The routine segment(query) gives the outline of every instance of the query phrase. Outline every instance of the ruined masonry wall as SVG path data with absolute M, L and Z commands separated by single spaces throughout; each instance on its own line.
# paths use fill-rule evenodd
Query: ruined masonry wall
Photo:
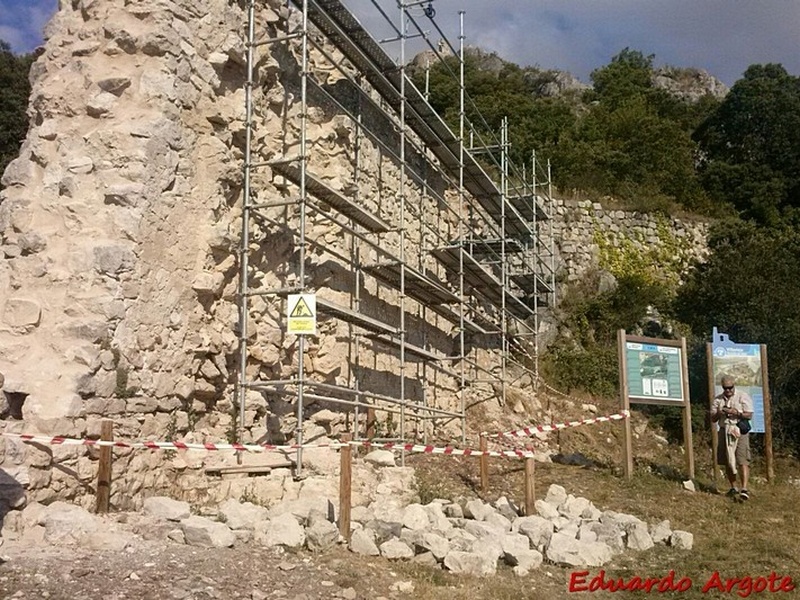
M 244 105 L 242 11 L 236 2 L 82 0 L 63 3 L 46 30 L 47 43 L 32 69 L 31 129 L 18 157 L 4 173 L 0 223 L 5 260 L 0 261 L 0 370 L 6 375 L 5 394 L 26 395 L 22 422 L 5 422 L 12 430 L 80 437 L 98 434 L 101 417 L 113 417 L 118 438 L 155 439 L 191 429 L 223 434 L 227 425 L 225 400 L 235 348 L 238 215 L 235 205 L 240 195 Z M 83 496 L 95 470 L 90 450 L 78 448 L 33 448 L 5 438 L 0 443 L 3 469 L 27 487 L 31 500 Z M 178 471 L 154 469 L 165 454 L 121 455 L 115 464 L 114 504 L 123 506 L 136 488 L 168 488 Z M 266 7 L 261 17 L 277 20 L 277 15 Z
M 236 377 L 238 249 L 241 218 L 245 74 L 243 32 L 246 17 L 238 1 L 213 0 L 199 4 L 188 0 L 79 0 L 63 4 L 47 28 L 45 49 L 32 68 L 31 128 L 19 155 L 3 175 L 0 221 L 4 259 L 0 263 L 0 371 L 5 374 L 4 397 L 23 400 L 21 418 L 0 423 L 8 431 L 77 437 L 98 436 L 101 418 L 113 418 L 117 438 L 136 440 L 180 437 L 188 442 L 229 440 L 237 421 L 232 400 Z M 298 54 L 283 44 L 260 46 L 254 92 L 254 154 L 264 161 L 298 151 Z M 93 449 L 78 447 L 35 447 L 0 437 L 0 464 L 5 473 L 27 488 L 30 501 L 72 497 L 89 506 L 97 456 Z M 143 489 L 208 500 L 214 493 L 202 468 L 222 458 L 214 455 L 119 452 L 114 463 L 112 503 L 119 507 L 135 506 Z M 344 386 L 357 377 L 376 393 L 398 394 L 397 358 L 362 341 L 360 373 L 342 365 L 348 346 L 347 324 L 323 319 L 320 336 L 311 342 L 305 364 L 310 377 Z M 311 96 L 308 126 L 310 169 L 340 190 L 353 179 L 354 127 L 321 100 Z M 277 207 L 251 228 L 253 281 L 266 291 L 297 283 L 296 231 L 286 227 L 297 215 Z M 281 333 L 282 301 L 254 296 L 249 317 L 252 351 L 248 377 L 265 380 L 291 377 L 296 369 L 296 344 Z M 309 216 L 308 285 L 329 289 L 330 299 L 347 306 L 355 280 L 335 255 L 355 251 L 341 232 L 318 214 Z M 399 253 L 398 166 L 375 144 L 362 139 L 359 197 L 393 226 L 381 247 Z M 244 441 L 286 441 L 294 432 L 294 409 L 286 399 L 250 392 L 247 398 Z M 451 409 L 458 400 L 454 378 L 412 362 L 405 373 L 410 382 L 428 380 L 434 403 Z M 397 317 L 397 294 L 372 282 L 362 284 L 363 312 L 390 322 Z M 258 40 L 280 35 L 292 17 L 280 0 L 258 3 Z M 418 309 L 414 324 L 443 354 L 452 354 L 451 325 Z M 431 215 L 426 224 L 445 239 L 452 238 L 453 215 L 437 215 L 435 201 L 410 193 L 409 210 Z M 266 169 L 252 182 L 259 202 L 292 198 L 298 192 Z M 314 55 L 320 81 L 333 93 L 346 94 L 347 86 Z M 419 223 L 406 231 L 408 261 L 420 260 L 418 239 L 429 234 Z M 307 437 L 329 433 L 339 416 L 308 421 Z M 358 247 L 363 263 L 380 259 L 374 248 Z M 421 385 L 408 385 L 407 397 L 422 396 Z M 389 122 L 380 126 L 396 137 Z M 446 187 L 431 174 L 432 184 Z
M 22 403 L 21 419 L 0 422 L 7 431 L 81 437 L 98 435 L 102 417 L 114 418 L 116 437 L 132 440 L 181 438 L 187 441 L 226 441 L 235 425 L 232 402 L 236 371 L 237 281 L 244 138 L 244 11 L 234 0 L 75 0 L 63 3 L 46 30 L 46 47 L 32 68 L 31 127 L 18 158 L 5 170 L 0 201 L 0 370 L 5 376 L 4 397 Z M 399 254 L 398 167 L 376 143 L 357 139 L 353 125 L 321 99 L 312 96 L 308 122 L 310 169 L 338 190 L 354 183 L 360 200 L 394 227 L 381 241 L 382 248 Z M 200 503 L 243 491 L 243 483 L 211 485 L 202 468 L 222 458 L 202 452 L 172 453 L 115 452 L 112 505 L 134 509 L 146 493 L 168 492 Z M 0 468 L 26 490 L 30 500 L 76 499 L 89 508 L 96 471 L 96 450 L 83 447 L 33 446 L 0 436 Z M 254 154 L 265 160 L 297 151 L 299 114 L 296 52 L 278 44 L 259 47 L 255 101 Z M 362 340 L 359 371 L 345 358 L 349 334 L 347 324 L 323 319 L 320 336 L 311 343 L 305 367 L 318 380 L 347 386 L 356 377 L 374 392 L 397 395 L 398 359 Z M 373 248 L 352 241 L 319 214 L 309 216 L 309 287 L 326 290 L 328 299 L 347 306 L 356 279 L 337 256 L 357 252 L 364 264 L 381 258 Z M 251 228 L 253 280 L 267 290 L 297 283 L 296 232 L 284 225 L 297 216 L 278 206 Z M 295 344 L 281 333 L 282 301 L 253 297 L 248 328 L 253 348 L 248 377 L 265 380 L 291 377 L 296 367 Z M 433 239 L 454 240 L 457 220 L 433 199 L 408 188 L 406 254 L 411 264 L 445 278 L 440 265 L 419 251 Z M 244 441 L 289 439 L 294 428 L 293 408 L 286 399 L 248 393 Z M 582 242 L 588 236 L 579 227 L 597 227 L 597 208 L 588 209 L 586 219 L 569 217 L 563 204 L 554 223 L 560 267 L 571 277 L 592 260 Z M 454 378 L 431 367 L 410 361 L 406 371 L 408 398 L 429 394 L 428 400 L 450 410 L 461 404 Z M 452 355 L 454 325 L 414 304 L 409 328 L 442 354 Z M 362 312 L 390 323 L 398 318 L 398 294 L 369 280 L 362 283 Z M 280 0 L 269 0 L 258 5 L 259 40 L 280 34 L 291 18 Z M 255 178 L 256 202 L 288 199 L 298 192 L 267 169 Z M 319 80 L 347 106 L 348 84 L 313 57 Z M 330 434 L 342 417 L 323 410 L 308 425 L 306 436 Z M 431 172 L 430 183 L 445 195 L 447 183 Z M 327 452 L 317 463 L 323 471 L 332 469 Z M 353 160 L 358 151 L 362 172 L 354 179 Z M 476 360 L 491 369 L 491 351 Z M 389 122 L 375 126 L 396 137 Z
M 708 251 L 707 244 L 708 222 L 632 212 L 605 208 L 599 203 L 586 200 L 580 201 L 555 199 L 553 209 L 552 235 L 554 242 L 556 270 L 562 283 L 574 282 L 593 269 L 608 267 L 604 253 L 624 259 L 627 252 L 653 257 L 653 263 L 667 262 L 660 267 L 670 269 L 676 273 L 684 273 L 694 261 L 705 259 Z

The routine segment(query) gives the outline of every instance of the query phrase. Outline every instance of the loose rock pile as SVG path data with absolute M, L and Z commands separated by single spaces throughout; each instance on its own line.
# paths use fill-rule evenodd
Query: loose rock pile
M 491 505 L 475 498 L 462 505 L 445 500 L 436 500 L 427 505 L 412 504 L 400 510 L 385 512 L 379 506 L 359 507 L 353 510 L 354 528 L 350 543 L 350 550 L 362 554 L 381 555 L 390 559 L 407 558 L 433 565 L 440 564 L 449 571 L 474 575 L 490 575 L 495 573 L 499 560 L 511 566 L 516 574 L 523 576 L 546 561 L 556 564 L 571 566 L 601 566 L 610 561 L 614 556 L 627 550 L 646 550 L 660 543 L 691 550 L 694 538 L 690 532 L 671 530 L 668 520 L 651 526 L 633 515 L 599 510 L 589 500 L 568 494 L 562 486 L 551 485 L 545 499 L 535 502 L 537 515 L 519 516 L 519 508 L 503 496 Z
M 401 506 L 384 498 L 352 509 L 350 550 L 358 554 L 382 556 L 390 560 L 411 560 L 463 574 L 486 576 L 495 574 L 500 561 L 512 567 L 516 575 L 523 576 L 546 561 L 557 565 L 598 567 L 608 563 L 617 553 L 650 549 L 659 543 L 685 549 L 692 548 L 693 536 L 689 532 L 672 530 L 668 521 L 650 525 L 632 515 L 600 510 L 585 498 L 573 496 L 559 485 L 551 485 L 545 498 L 536 502 L 537 515 L 519 516 L 519 507 L 503 496 L 490 505 L 477 498 L 461 503 L 443 500 Z M 215 513 L 204 516 L 192 513 L 188 503 L 164 497 L 150 497 L 144 501 L 143 514 L 157 524 L 164 538 L 191 546 L 217 548 L 246 544 L 323 552 L 345 541 L 339 534 L 333 501 L 321 497 L 284 502 L 270 508 L 231 499 L 218 506 Z M 3 539 L 56 544 L 75 543 L 93 548 L 122 551 L 132 539 L 120 524 L 65 503 L 56 502 L 48 506 L 35 503 L 6 515 L 2 531 Z

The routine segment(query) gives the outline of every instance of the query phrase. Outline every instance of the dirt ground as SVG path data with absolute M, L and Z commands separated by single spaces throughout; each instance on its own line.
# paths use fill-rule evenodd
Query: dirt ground
M 0 599 L 204 600 L 208 599 L 287 600 L 339 599 L 354 600 L 461 600 L 574 599 L 568 585 L 575 570 L 546 563 L 523 578 L 501 565 L 494 577 L 472 579 L 412 561 L 395 562 L 356 555 L 340 546 L 323 554 L 269 549 L 245 542 L 223 549 L 198 548 L 174 542 L 167 537 L 164 523 L 137 513 L 118 513 L 105 518 L 130 535 L 130 544 L 122 551 L 99 550 L 74 545 L 26 544 L 7 539 L 0 549 Z M 671 569 L 693 580 L 692 590 L 658 595 L 681 600 L 742 597 L 736 590 L 720 594 L 702 592 L 701 585 L 714 572 L 729 576 L 784 574 L 800 585 L 800 519 L 796 511 L 799 487 L 790 480 L 798 474 L 797 460 L 778 463 L 779 480 L 769 485 L 763 478 L 763 463 L 754 464 L 753 499 L 746 505 L 737 505 L 715 491 L 709 479 L 708 451 L 697 435 L 697 493 L 683 489 L 684 448 L 642 429 L 635 443 L 635 477 L 628 482 L 620 475 L 619 426 L 604 424 L 563 433 L 554 442 L 567 460 L 536 465 L 536 496 L 542 498 L 551 482 L 563 485 L 569 493 L 590 498 L 598 508 L 632 513 L 649 522 L 671 519 L 673 528 L 691 531 L 695 537 L 694 550 L 686 551 L 660 546 L 642 553 L 620 555 L 603 568 L 612 577 L 663 576 Z M 524 469 L 518 461 L 499 459 L 490 464 L 490 492 L 481 492 L 477 459 L 420 455 L 409 457 L 408 464 L 417 468 L 417 491 L 423 504 L 437 497 L 458 500 L 476 496 L 491 501 L 502 495 L 521 501 Z M 592 592 L 591 598 L 641 597 L 639 593 Z M 748 523 L 749 543 L 743 547 L 736 540 L 741 522 Z
M 0 568 L 0 597 L 6 599 L 66 599 L 103 598 L 107 600 L 149 600 L 157 598 L 180 600 L 235 599 L 260 600 L 274 598 L 290 600 L 333 599 L 355 600 L 360 597 L 352 587 L 343 587 L 336 583 L 337 576 L 333 570 L 310 555 L 285 553 L 252 545 L 239 545 L 233 548 L 214 549 L 193 547 L 163 540 L 147 540 L 132 536 L 132 544 L 122 552 L 105 552 L 76 547 L 38 546 L 26 548 L 10 541 L 1 548 L 4 561 Z

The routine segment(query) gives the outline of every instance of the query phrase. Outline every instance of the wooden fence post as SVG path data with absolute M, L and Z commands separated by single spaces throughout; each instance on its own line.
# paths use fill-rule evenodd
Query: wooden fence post
M 371 441 L 376 435 L 376 415 L 375 408 L 371 407 L 367 407 L 366 432 L 366 438 Z
M 348 444 L 340 448 L 340 483 L 339 506 L 339 532 L 349 543 L 351 534 L 350 530 L 351 518 L 351 500 L 352 458 L 352 447 Z M 350 435 L 343 435 L 341 441 L 346 444 L 350 441 Z
M 525 515 L 530 516 L 535 514 L 535 482 L 534 477 L 535 465 L 533 457 L 527 457 L 525 461 Z
M 482 492 L 487 493 L 488 491 L 488 457 L 485 453 L 488 449 L 488 443 L 483 434 L 480 438 L 480 450 L 485 454 L 481 454 L 480 459 L 480 483 Z
M 110 492 L 112 468 L 112 448 L 109 446 L 100 446 L 99 451 L 98 479 L 97 483 L 96 500 L 96 513 L 100 514 L 109 512 L 110 498 Z M 100 439 L 103 441 L 113 441 L 113 421 L 109 419 L 103 419 L 101 422 L 101 435 Z

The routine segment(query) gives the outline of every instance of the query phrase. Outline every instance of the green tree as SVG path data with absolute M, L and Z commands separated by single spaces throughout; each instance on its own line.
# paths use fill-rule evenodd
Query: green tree
M 697 266 L 679 292 L 675 302 L 676 315 L 691 327 L 695 334 L 707 339 L 714 325 L 740 343 L 767 343 L 769 354 L 769 371 L 776 431 L 783 440 L 800 450 L 800 405 L 797 401 L 800 391 L 800 304 L 795 299 L 800 296 L 800 233 L 794 227 L 763 228 L 747 222 L 733 220 L 719 224 L 708 238 L 711 253 L 706 262 Z
M 647 318 L 651 312 L 667 306 L 670 292 L 663 283 L 649 280 L 643 273 L 632 273 L 619 276 L 610 290 L 598 292 L 600 285 L 598 272 L 587 276 L 577 285 L 571 287 L 564 296 L 558 310 L 560 334 L 548 350 L 543 368 L 549 378 L 565 389 L 585 389 L 599 395 L 616 396 L 618 383 L 617 330 L 622 329 L 648 335 L 663 335 L 657 322 Z
M 573 126 L 576 118 L 575 109 L 567 99 L 541 97 L 540 90 L 543 82 L 550 77 L 547 73 L 533 67 L 522 68 L 514 64 L 503 61 L 495 56 L 473 51 L 466 53 L 464 62 L 466 99 L 465 116 L 474 133 L 487 143 L 492 143 L 492 136 L 498 136 L 503 117 L 509 117 L 510 155 L 515 164 L 529 163 L 533 149 L 541 156 L 552 157 L 566 132 Z M 429 102 L 444 118 L 455 132 L 459 128 L 459 67 L 457 58 L 450 57 L 442 63 L 432 65 L 429 72 Z M 412 75 L 415 85 L 421 90 L 425 90 L 425 72 L 418 68 Z
M 694 161 L 696 146 L 691 137 L 692 128 L 697 120 L 696 109 L 653 86 L 653 57 L 626 48 L 611 60 L 610 64 L 591 73 L 594 87 L 584 95 L 590 109 L 568 136 L 559 153 L 556 171 L 560 180 L 569 187 L 611 195 L 630 201 L 645 201 L 644 208 L 669 210 L 674 202 L 696 210 L 706 209 L 705 199 L 696 177 Z
M 30 93 L 30 85 L 28 81 L 28 75 L 33 57 L 29 55 L 23 56 L 16 56 L 12 53 L 9 45 L 4 41 L 0 39 L 0 175 L 7 166 L 17 155 L 28 128 L 28 120 L 26 112 L 27 104 Z
M 694 135 L 700 146 L 703 158 L 701 179 L 706 190 L 717 200 L 730 203 L 744 217 L 773 227 L 782 219 L 798 220 L 800 208 L 800 77 L 790 76 L 780 64 L 750 66 L 741 80 L 737 81 L 721 105 L 698 128 Z
M 587 98 L 590 102 L 597 101 L 612 109 L 616 108 L 640 97 L 653 89 L 651 81 L 652 76 L 654 55 L 644 56 L 641 52 L 625 48 L 620 53 L 613 57 L 610 64 L 595 70 L 591 74 L 594 88 L 587 93 Z
M 696 170 L 697 145 L 691 133 L 719 103 L 709 97 L 693 105 L 653 86 L 653 57 L 626 47 L 605 66 L 592 72 L 594 87 L 582 96 L 545 97 L 542 93 L 555 74 L 532 67 L 520 67 L 479 51 L 468 52 L 465 57 L 465 86 L 468 98 L 464 113 L 474 133 L 493 144 L 492 134 L 497 135 L 503 118 L 508 117 L 511 158 L 515 164 L 529 163 L 532 151 L 551 161 L 554 182 L 557 187 L 617 197 L 638 209 L 669 211 L 677 204 L 699 212 L 712 212 L 706 193 L 699 183 Z M 432 66 L 429 75 L 431 105 L 457 130 L 459 115 L 459 64 L 455 57 Z M 416 85 L 424 90 L 424 71 L 418 69 L 413 75 Z

